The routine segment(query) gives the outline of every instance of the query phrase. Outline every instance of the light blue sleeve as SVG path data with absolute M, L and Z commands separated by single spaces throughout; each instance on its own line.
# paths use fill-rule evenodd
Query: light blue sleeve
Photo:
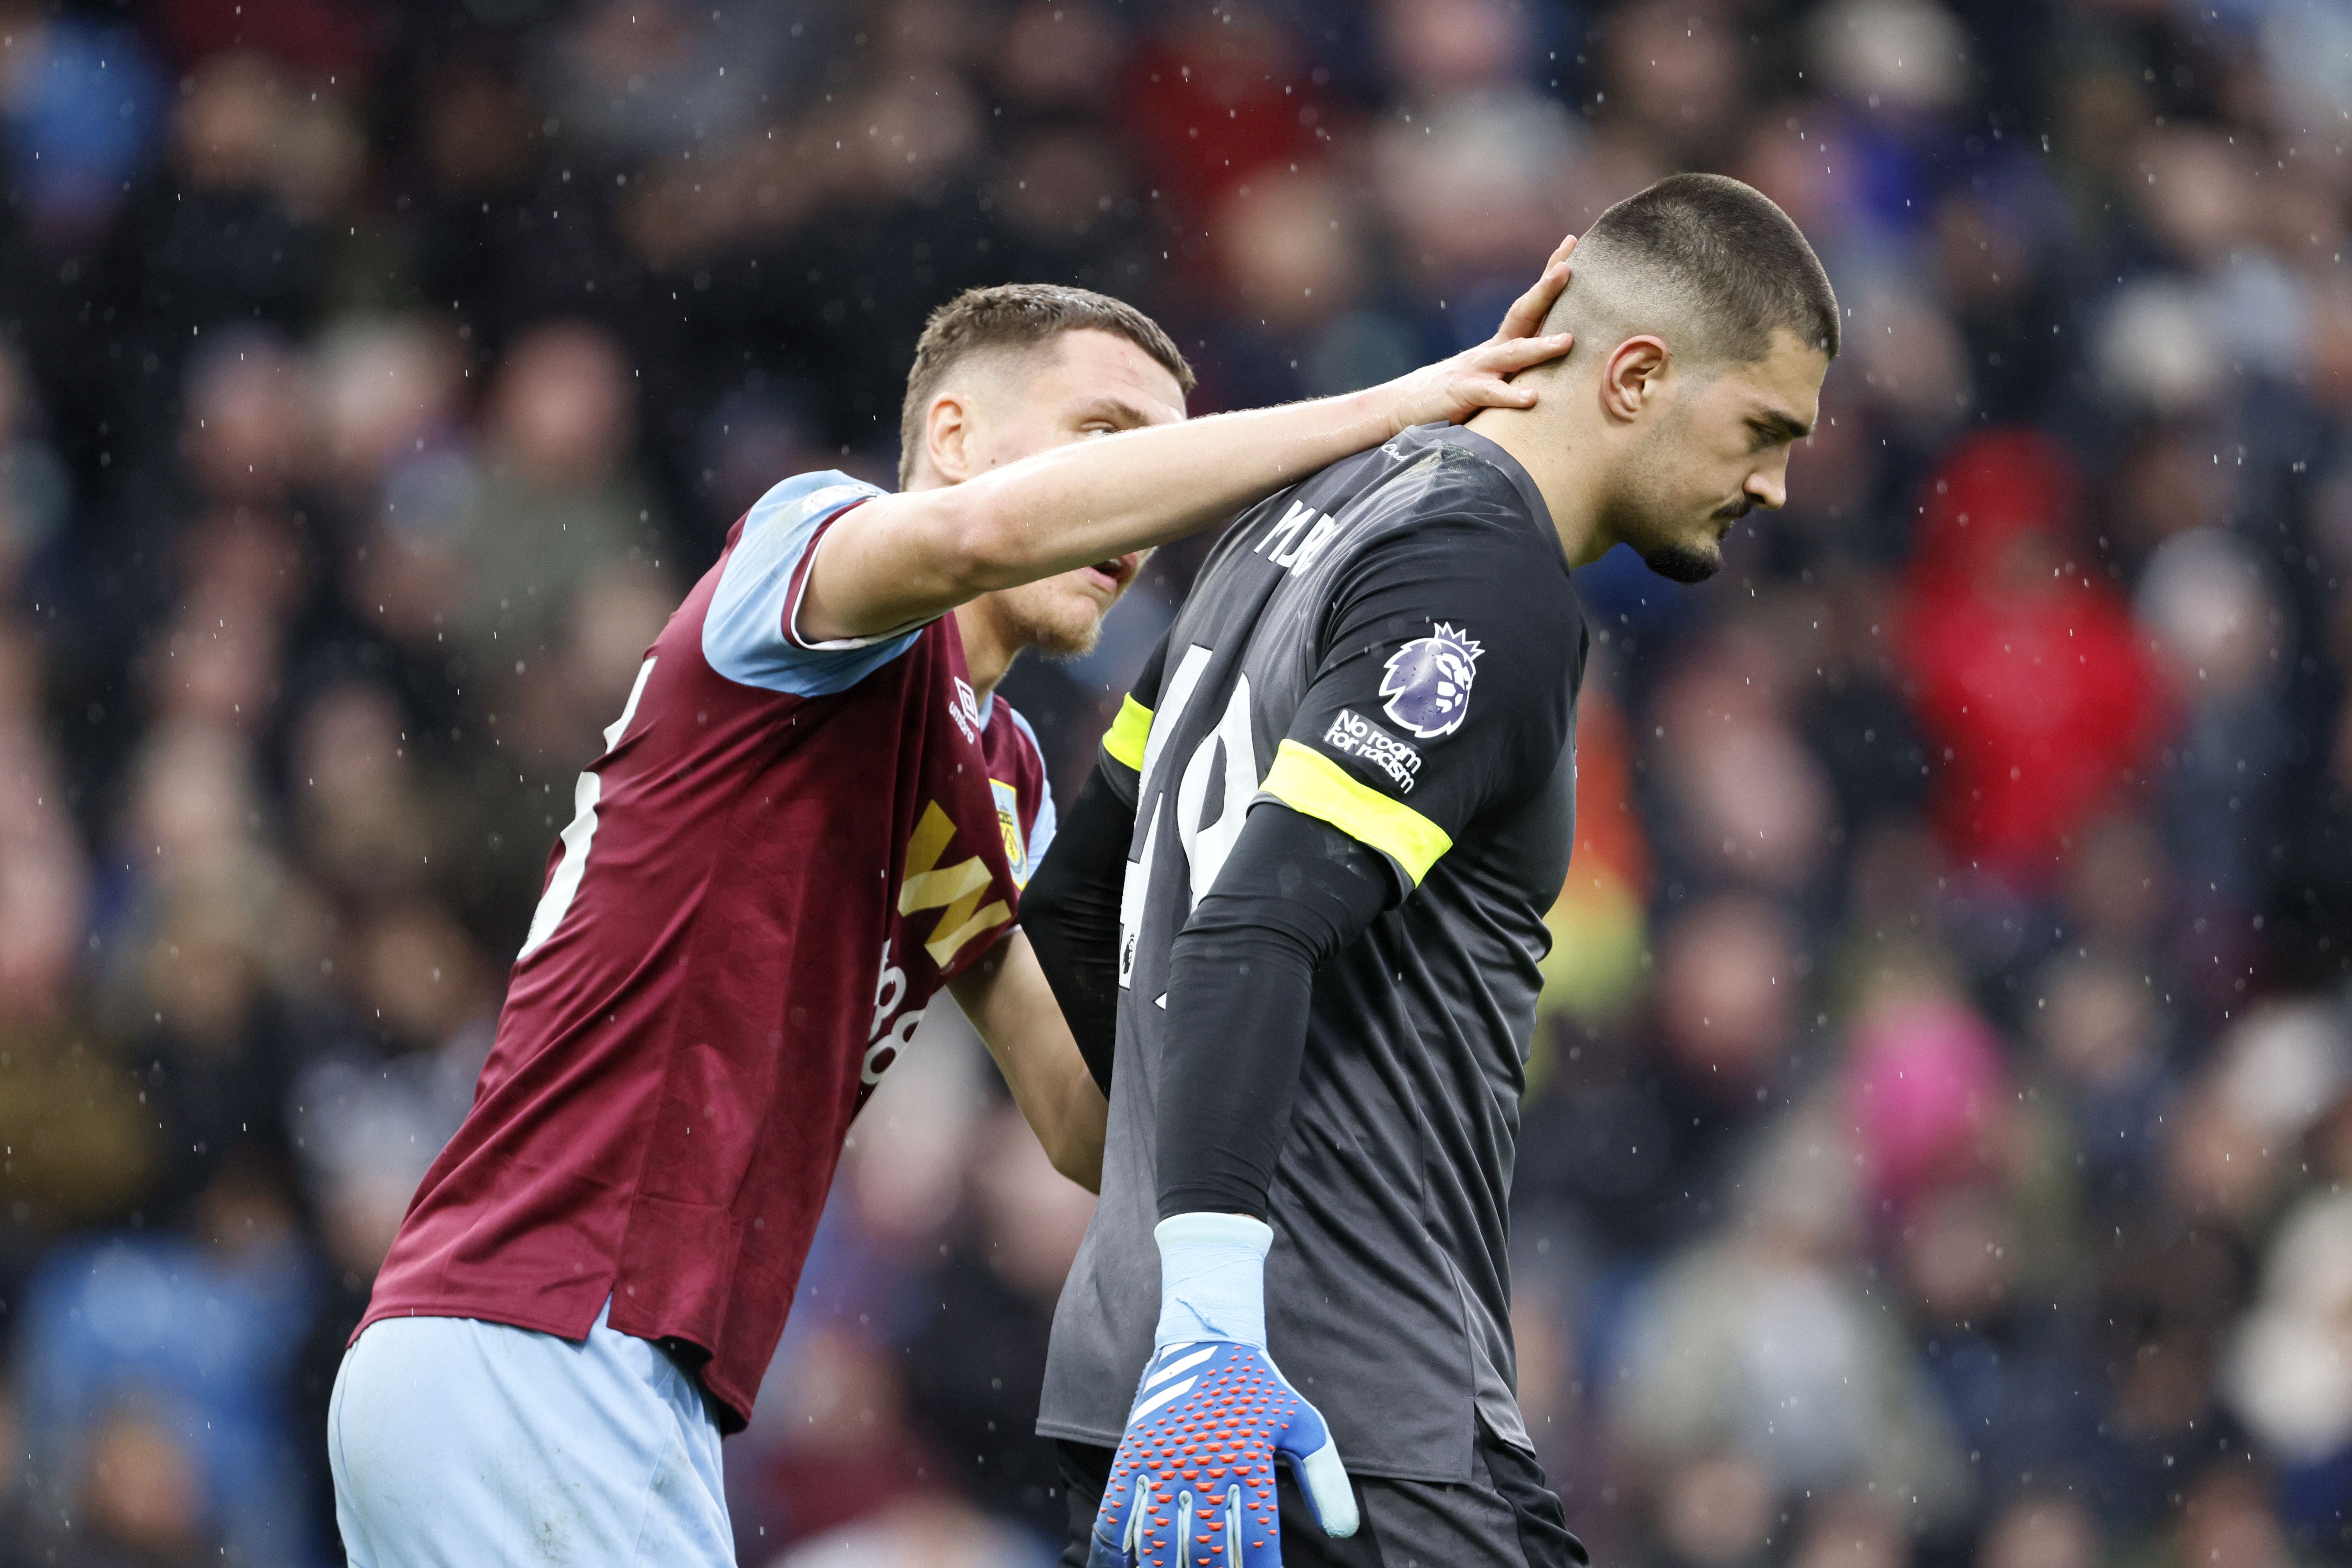
M 1057 832 L 1058 819 L 1042 747 L 1033 728 L 1023 715 L 1005 702 L 1003 710 L 1011 717 L 1037 755 L 1041 783 L 1038 808 L 1026 840 L 1026 859 L 1032 875 L 1049 849 Z M 1002 704 L 1003 700 L 1000 697 L 995 700 Z
M 911 647 L 921 628 L 887 636 L 803 644 L 795 640 L 789 627 L 798 609 L 795 584 L 805 582 L 798 569 L 823 523 L 850 505 L 887 492 L 836 470 L 799 474 L 774 486 L 751 509 L 710 602 L 702 630 L 703 656 L 719 674 L 740 683 L 803 697 L 827 696 L 846 689 Z

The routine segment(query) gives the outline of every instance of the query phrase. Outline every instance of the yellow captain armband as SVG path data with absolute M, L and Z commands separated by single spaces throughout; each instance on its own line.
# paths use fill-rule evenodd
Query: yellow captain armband
M 1130 694 L 1125 698 L 1116 719 L 1102 741 L 1103 750 L 1113 759 L 1131 770 L 1140 773 L 1146 752 L 1146 747 L 1153 719 L 1152 710 L 1141 704 Z
M 1423 815 L 1361 783 L 1325 755 L 1287 738 L 1280 742 L 1276 760 L 1261 785 L 1261 791 L 1299 813 L 1326 822 L 1369 847 L 1381 851 L 1402 867 L 1417 887 L 1431 867 L 1452 847 L 1450 836 Z

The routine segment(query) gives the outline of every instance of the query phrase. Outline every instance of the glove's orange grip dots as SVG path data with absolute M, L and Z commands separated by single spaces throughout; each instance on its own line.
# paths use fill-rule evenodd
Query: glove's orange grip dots
M 1232 1344 L 1184 1396 L 1124 1434 L 1112 1467 L 1097 1526 L 1099 1540 L 1127 1539 L 1129 1513 L 1139 1510 L 1145 1527 L 1134 1537 L 1139 1561 L 1151 1568 L 1189 1568 L 1179 1548 L 1173 1520 L 1187 1491 L 1203 1507 L 1192 1517 L 1190 1563 L 1200 1568 L 1244 1568 L 1244 1548 L 1253 1559 L 1277 1547 L 1275 1456 L 1302 1402 L 1245 1347 Z M 1225 1528 L 1229 1522 L 1254 1524 L 1262 1535 Z

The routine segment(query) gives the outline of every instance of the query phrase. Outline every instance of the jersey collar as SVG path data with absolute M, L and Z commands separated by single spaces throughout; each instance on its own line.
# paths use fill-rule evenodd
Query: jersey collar
M 1441 423 L 1418 426 L 1406 433 L 1406 439 L 1416 437 L 1428 444 L 1452 444 L 1467 448 L 1501 471 L 1511 483 L 1559 558 L 1564 571 L 1573 571 L 1547 504 L 1538 487 L 1518 460 L 1489 437 L 1462 426 Z

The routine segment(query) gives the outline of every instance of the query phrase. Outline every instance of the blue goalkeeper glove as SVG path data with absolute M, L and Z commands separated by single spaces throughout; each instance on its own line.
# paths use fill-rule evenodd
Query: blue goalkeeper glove
M 1162 1220 L 1154 1232 L 1161 1256 L 1162 1309 L 1154 1345 L 1108 1476 L 1093 1533 L 1089 1568 L 1278 1568 L 1281 1560 L 1275 1459 L 1286 1458 L 1318 1521 L 1330 1537 L 1352 1536 L 1359 1525 L 1359 1508 L 1324 1418 L 1282 1377 L 1266 1351 L 1262 1270 L 1274 1234 L 1262 1221 L 1233 1214 L 1191 1213 Z

